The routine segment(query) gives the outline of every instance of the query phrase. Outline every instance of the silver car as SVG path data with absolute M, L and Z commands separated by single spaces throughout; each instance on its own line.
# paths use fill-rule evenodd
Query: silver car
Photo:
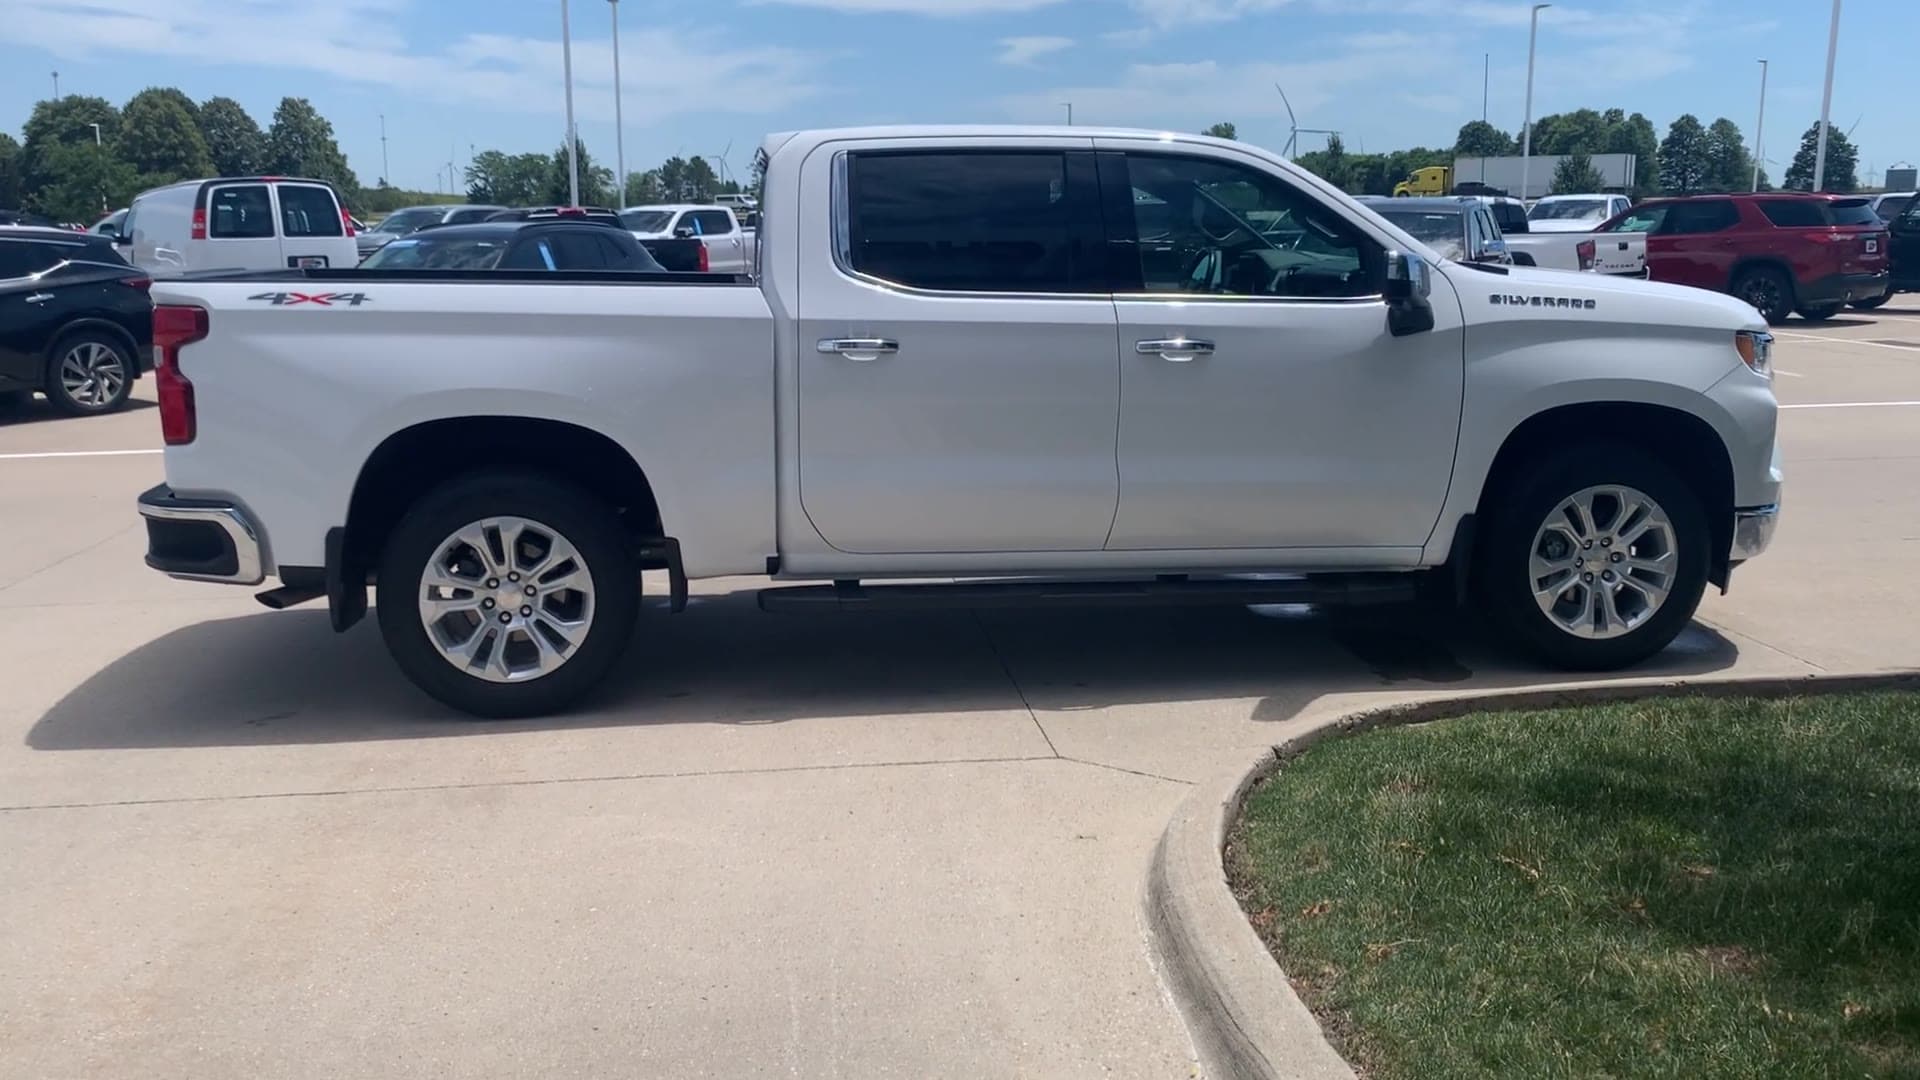
M 486 220 L 490 215 L 506 208 L 498 205 L 470 204 L 469 203 L 407 207 L 394 212 L 368 230 L 357 232 L 355 239 L 359 254 L 363 258 L 395 239 L 431 226 L 474 223 Z

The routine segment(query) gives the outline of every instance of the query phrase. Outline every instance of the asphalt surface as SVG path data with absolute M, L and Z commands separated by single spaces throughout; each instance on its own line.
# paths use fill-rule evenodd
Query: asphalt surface
M 1189 785 L 1335 710 L 1468 688 L 1551 684 L 1557 676 L 1504 661 L 1471 626 L 1248 609 L 773 616 L 754 610 L 751 581 L 705 582 L 683 616 L 650 607 L 628 668 L 592 710 L 552 722 L 471 724 L 426 701 L 395 673 L 370 622 L 336 637 L 318 607 L 268 613 L 242 589 L 174 582 L 146 570 L 133 496 L 162 477 L 150 381 L 138 409 L 92 421 L 56 420 L 39 404 L 0 421 L 0 941 L 0 1077 L 652 1076 L 1191 1076 L 1193 1053 L 1144 945 L 1140 896 L 1151 847 Z M 1883 670 L 1920 664 L 1920 323 L 1920 298 L 1871 313 L 1782 327 L 1777 357 L 1788 484 L 1780 535 L 1669 651 L 1633 676 Z

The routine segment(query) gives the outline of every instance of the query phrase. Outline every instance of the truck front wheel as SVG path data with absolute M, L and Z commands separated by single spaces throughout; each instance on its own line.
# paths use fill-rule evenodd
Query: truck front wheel
M 640 575 L 615 515 L 596 498 L 552 477 L 524 471 L 494 471 L 458 478 L 426 496 L 405 515 L 387 541 L 379 566 L 377 615 L 384 639 L 399 668 L 421 689 L 452 708 L 486 718 L 533 716 L 565 710 L 597 685 L 619 658 L 630 638 L 639 607 Z
M 1693 615 L 1705 589 L 1712 540 L 1700 498 L 1684 480 L 1658 461 L 1628 446 L 1605 444 L 1573 448 L 1528 464 L 1505 490 L 1492 493 L 1489 528 L 1476 560 L 1476 592 L 1495 627 L 1521 649 L 1557 667 L 1605 671 L 1631 665 L 1667 647 Z

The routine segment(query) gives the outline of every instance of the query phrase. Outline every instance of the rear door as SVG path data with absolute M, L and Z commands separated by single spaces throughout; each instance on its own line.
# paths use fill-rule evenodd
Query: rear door
M 1674 202 L 1656 233 L 1650 239 L 1650 246 L 1659 243 L 1666 253 L 1667 275 L 1656 279 L 1717 291 L 1726 291 L 1730 286 L 1733 267 L 1743 253 L 1731 229 L 1740 222 L 1738 209 L 1729 198 L 1702 198 Z
M 284 267 L 348 268 L 356 265 L 358 258 L 357 246 L 348 235 L 343 213 L 332 189 L 324 185 L 292 182 L 273 183 L 281 229 L 281 249 Z
M 1112 526 L 1117 497 L 1115 447 L 1118 388 L 1114 304 L 1106 285 L 1097 186 L 1089 138 L 1041 137 L 932 148 L 904 139 L 825 143 L 803 163 L 801 205 L 831 207 L 831 242 L 800 245 L 797 368 L 799 490 L 804 513 L 823 539 L 840 551 L 866 553 L 1100 551 Z
M 724 209 L 690 211 L 681 224 L 690 226 L 708 249 L 710 268 L 714 272 L 741 273 L 745 271 L 746 261 L 739 231 L 732 215 Z
M 185 270 L 243 269 L 264 270 L 285 268 L 270 183 L 256 181 L 215 184 L 205 194 L 205 241 L 190 240 Z

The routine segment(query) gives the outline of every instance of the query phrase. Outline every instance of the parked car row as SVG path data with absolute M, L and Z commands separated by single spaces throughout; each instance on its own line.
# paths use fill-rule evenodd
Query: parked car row
M 71 416 L 112 412 L 125 404 L 135 380 L 152 369 L 152 306 L 148 292 L 153 280 L 121 259 L 106 238 L 59 228 L 17 227 L 0 230 L 0 403 L 12 404 L 37 391 L 43 393 L 56 410 Z

